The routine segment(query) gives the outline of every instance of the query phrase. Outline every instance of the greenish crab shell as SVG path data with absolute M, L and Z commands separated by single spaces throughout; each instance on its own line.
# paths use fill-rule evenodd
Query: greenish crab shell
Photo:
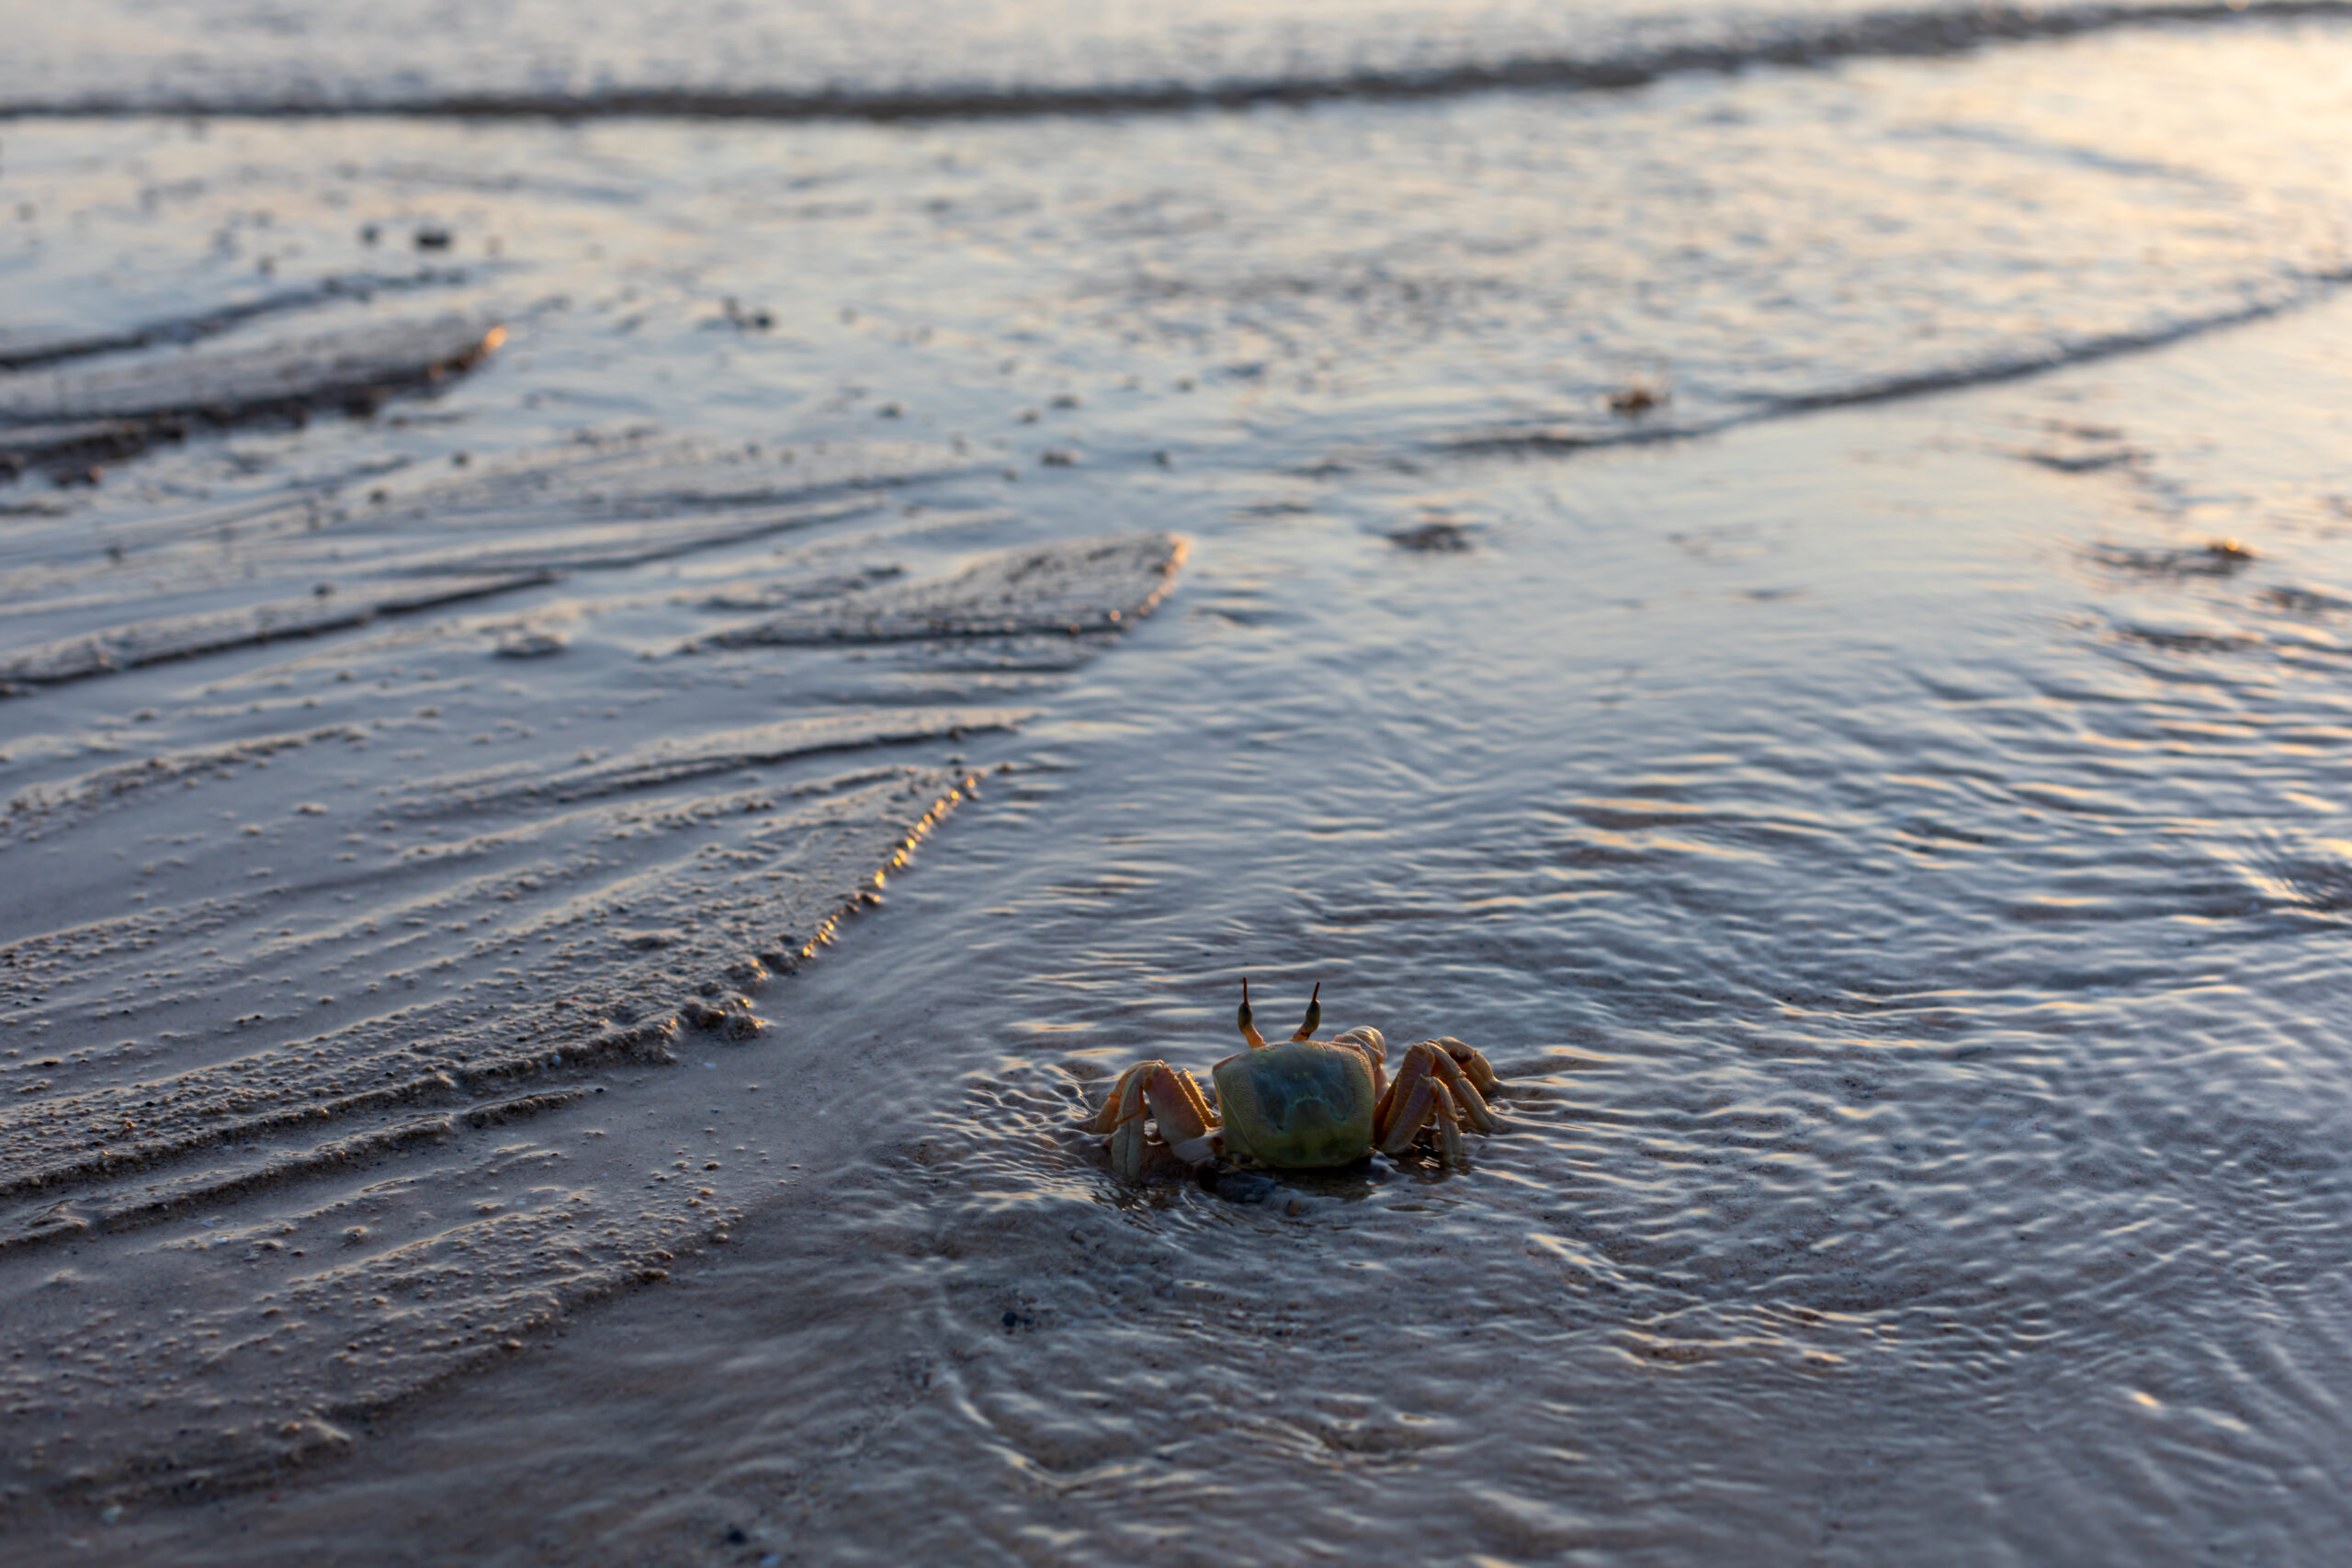
M 1376 1101 L 1372 1068 L 1364 1055 L 1350 1046 L 1317 1041 L 1288 1041 L 1233 1055 L 1215 1065 L 1212 1073 L 1227 1154 L 1277 1168 L 1308 1168 L 1350 1164 L 1370 1154 Z

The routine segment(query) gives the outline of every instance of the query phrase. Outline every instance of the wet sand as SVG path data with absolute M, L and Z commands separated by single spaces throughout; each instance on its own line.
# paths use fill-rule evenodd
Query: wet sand
M 2323 1304 L 2344 1269 L 2327 1200 L 2341 1168 L 2309 1151 L 2338 1113 L 2309 1099 L 2294 1133 L 2211 1051 L 2183 1058 L 2159 995 L 2227 1017 L 2211 926 L 2257 896 L 2156 880 L 2151 916 L 2186 938 L 2162 967 L 2085 976 L 2069 1021 L 2035 1003 L 1998 1028 L 1953 989 L 1971 970 L 1899 891 L 1997 861 L 1984 816 L 1924 798 L 1862 834 L 1893 871 L 1884 920 L 1815 936 L 1877 977 L 1745 1007 L 1594 986 L 1567 1014 L 1490 976 L 1512 922 L 1407 893 L 1341 904 L 1342 865 L 1278 897 L 1283 869 L 1329 858 L 1278 830 L 1272 886 L 1248 842 L 1172 875 L 1216 800 L 1246 816 L 1254 747 L 1245 721 L 1196 764 L 1229 781 L 1170 820 L 1131 811 L 1180 792 L 1151 734 L 1097 740 L 1085 792 L 1022 802 L 1018 772 L 956 813 L 892 885 L 895 903 L 799 972 L 752 987 L 760 1011 L 838 1021 L 823 1041 L 786 1026 L 659 1072 L 590 1070 L 591 1091 L 505 1127 L 452 1119 L 288 1241 L 495 1191 L 524 1221 L 574 1235 L 638 1116 L 674 1130 L 689 1166 L 755 1167 L 708 1197 L 723 1224 L 665 1232 L 667 1280 L 523 1336 L 442 1393 L 371 1410 L 218 1501 L 44 1502 L 19 1525 L 75 1560 L 326 1561 L 1082 1561 L 1122 1550 L 1172 1562 L 1369 1550 L 1384 1529 L 1432 1528 L 1499 1560 L 1680 1561 L 1738 1549 L 1754 1561 L 2162 1560 L 2185 1529 L 2265 1562 L 2315 1561 L 2335 1461 L 2323 1388 L 2347 1369 Z M 1473 604 L 1505 576 L 1557 581 L 1653 683 L 1679 626 L 1736 615 L 1746 672 L 1866 725 L 1879 629 L 1899 623 L 1943 694 L 1912 698 L 1928 735 L 1990 700 L 1963 671 L 2072 604 L 2107 617 L 2072 633 L 2085 666 L 2166 684 L 2260 638 L 2332 689 L 2338 525 L 2324 513 L 2346 311 L 2335 309 L 2111 367 L 1894 410 L 1827 414 L 1676 452 L 1583 459 L 1574 471 L 1585 541 L 1520 533 L 1433 561 L 1341 525 L 1204 541 L 1191 603 L 1092 673 L 1068 722 L 1085 729 L 1238 658 L 1213 608 L 1272 580 L 1309 600 L 1346 579 Z M 1123 1194 L 1076 1123 L 1114 1067 L 1149 1043 L 1203 1062 L 1222 1051 L 1232 974 L 1323 977 L 1333 1020 L 1421 1027 L 1500 1009 L 1481 1037 L 1513 1087 L 1468 1173 L 1380 1168 L 1283 1184 L 1302 1203 L 1235 1201 L 1182 1185 Z M 1578 807 L 1600 860 L 1651 861 L 1723 819 L 1660 781 Z M 124 1322 L 119 1283 L 69 1237 L 26 1308 L 71 1350 Z M 318 1285 L 284 1284 L 214 1314 L 248 1357 L 334 1315 Z M 2211 1373 L 2160 1357 L 2134 1328 L 2253 1292 Z M 2019 778 L 2006 858 L 2060 852 L 2080 800 Z M 1100 965 L 1104 900 L 1140 925 L 1131 990 L 1011 981 Z M 2240 1234 L 2165 1230 L 2166 1184 L 2245 1186 Z M 2271 897 L 2255 953 L 2337 919 L 2324 896 Z M 1452 479 L 1489 495 L 1570 475 L 1488 458 Z M 2198 458 L 2066 462 L 2122 432 L 2146 455 L 2197 431 Z M 1735 904 L 1718 914 L 1773 943 L 1808 918 Z M 1893 1038 L 1854 1032 L 1855 988 L 1903 1018 Z M 2255 1006 L 2334 1008 L 2317 973 Z M 2143 501 L 2159 475 L 2199 506 L 2160 524 Z M 246 1289 L 272 1269 L 241 1231 L 224 1250 Z M 1337 715 L 1307 719 L 1287 746 L 1345 745 Z M 1306 1538 L 1267 1543 L 1265 1507 L 1311 1521 Z M 2131 1146 L 2150 1163 L 2101 1179 L 2082 1163 Z M 2172 1080 L 2196 1085 L 2205 1113 L 2173 1121 Z M 1642 558 L 1643 607 L 1605 609 Z M 2140 1143 L 2109 1143 L 2103 1122 L 2150 1117 Z M 266 1399 L 271 1380 L 239 1368 L 220 1386 Z M 107 1358 L 98 1375 L 139 1387 L 141 1362 Z M 1546 1012 L 1551 1029 L 1513 1038 L 1496 1024 Z M 2203 548 L 2226 525 L 2242 563 Z M 1494 934 L 1436 941 L 1434 921 Z M 1824 830 L 1785 817 L 1767 839 Z
M 6 336 L 0 413 L 23 472 L 0 495 L 0 1528 L 34 1561 L 1281 1562 L 1407 1553 L 1462 1562 L 2321 1561 L 2342 1530 L 2344 988 L 2346 528 L 2339 35 L 2310 26 L 2123 32 L 1986 57 L 1668 81 L 1612 99 L 1510 94 L 1081 123 L 1098 162 L 1062 157 L 1073 122 L 752 128 L 106 120 L 11 130 L 7 170 L 37 194 L 4 261 L 51 318 Z M 1320 981 L 1330 1024 L 1468 1038 L 1505 1074 L 1507 1127 L 1453 1173 L 1409 1157 L 1321 1177 L 1115 1183 L 1083 1122 L 1131 1060 L 1216 1061 L 1246 971 L 1276 1015 Z

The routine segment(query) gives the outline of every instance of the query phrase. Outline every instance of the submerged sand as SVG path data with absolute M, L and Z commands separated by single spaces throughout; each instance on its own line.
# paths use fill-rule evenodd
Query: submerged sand
M 15 933 L 0 954 L 10 1036 L 0 1118 L 0 1243 L 13 1299 L 11 1496 L 73 1494 L 97 1503 L 245 1484 L 350 1443 L 349 1424 L 509 1352 L 588 1303 L 662 1277 L 679 1250 L 707 1245 L 781 1181 L 765 1147 L 688 1148 L 711 1072 L 773 1031 L 750 996 L 813 958 L 945 813 L 981 786 L 957 745 L 1035 717 L 1034 705 L 914 703 L 907 687 L 841 665 L 910 637 L 971 644 L 980 682 L 1043 639 L 1035 695 L 1157 604 L 1183 555 L 1174 537 L 1144 534 L 956 556 L 942 576 L 885 556 L 925 545 L 925 527 L 841 527 L 868 512 L 822 501 L 840 490 L 910 484 L 953 463 L 882 448 L 724 455 L 628 447 L 566 450 L 330 512 L 313 499 L 220 533 L 214 508 L 145 516 L 131 589 L 111 561 L 77 591 L 52 563 L 74 553 L 39 526 L 17 532 L 17 615 L 44 637 L 0 657 L 25 685 L 153 680 L 113 762 L 19 790 L 0 820 Z M 584 747 L 565 731 L 594 714 L 508 706 L 496 729 L 453 736 L 469 699 L 502 657 L 574 660 L 602 615 L 625 615 L 664 677 L 658 739 Z M 764 552 L 718 592 L 648 599 L 631 569 L 832 523 L 824 545 Z M 548 592 L 558 572 L 594 572 L 603 596 L 562 592 L 560 633 L 512 610 L 375 628 L 450 603 Z M 780 717 L 745 727 L 733 694 L 747 677 L 697 649 L 774 646 L 759 673 L 793 685 Z M 317 621 L 286 616 L 285 587 L 325 568 Z M 233 654 L 254 662 L 209 679 L 175 662 Z M 92 1348 L 79 1367 L 22 1351 L 66 1342 Z M 734 614 L 749 583 L 780 608 L 749 620 Z M 614 548 L 614 536 L 647 535 L 662 548 Z M 537 558 L 514 570 L 512 538 Z
M 2342 1394 L 2352 1383 L 2343 981 L 2346 357 L 2341 28 L 2219 17 L 1966 56 L 1664 80 L 1623 96 L 1536 92 L 965 124 L 111 120 L 14 126 L 1 169 L 34 203 L 0 256 L 55 321 L 0 337 L 18 474 L 0 503 L 0 1529 L 32 1561 L 815 1562 L 2324 1561 L 2344 1532 Z M 1272 1014 L 1320 984 L 1329 1023 L 1469 1039 L 1505 1074 L 1507 1128 L 1452 1173 L 1409 1158 L 1322 1176 L 1115 1183 L 1084 1122 L 1114 1073 L 1140 1056 L 1215 1062 L 1245 972 Z

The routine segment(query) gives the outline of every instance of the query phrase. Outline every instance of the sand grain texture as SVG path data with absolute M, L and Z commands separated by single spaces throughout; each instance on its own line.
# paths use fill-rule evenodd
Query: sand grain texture
M 759 451 L 631 438 L 243 507 L 97 504 L 110 537 L 138 541 L 133 571 L 96 547 L 87 514 L 29 518 L 0 545 L 6 625 L 25 630 L 0 671 L 28 705 L 93 675 L 145 706 L 132 722 L 30 734 L 0 829 L 0 1286 L 8 1497 L 195 1495 L 343 1448 L 352 1425 L 481 1361 L 510 1355 L 585 1302 L 654 1280 L 775 1185 L 782 1150 L 689 1152 L 706 1123 L 787 1087 L 747 1078 L 745 1043 L 791 1038 L 790 989 L 780 987 L 981 779 L 961 749 L 1035 717 L 1075 660 L 1003 676 L 789 649 L 704 647 L 695 629 L 720 607 L 644 577 L 700 557 L 757 600 L 865 621 L 877 582 L 957 645 L 1071 624 L 1114 633 L 1163 597 L 1183 546 L 1165 534 L 1044 543 L 976 555 L 916 525 L 861 533 L 873 487 L 936 485 L 962 470 L 953 453 L 917 446 L 788 445 Z M 528 689 L 495 673 L 523 643 L 550 675 Z M 622 702 L 651 719 L 605 740 Z M 814 541 L 778 550 L 764 541 L 788 528 Z M 332 564 L 335 584 L 287 592 Z
M 155 441 L 265 418 L 298 419 L 328 408 L 369 411 L 389 397 L 431 388 L 478 365 L 503 342 L 506 330 L 493 321 L 452 313 L 426 320 L 390 322 L 365 321 L 338 331 L 249 345 L 235 337 L 0 374 L 0 464 L 13 470 L 85 456 L 129 457 Z M 38 361 L 66 357 L 61 350 L 28 355 Z M 141 342 L 143 333 L 125 333 L 125 344 Z

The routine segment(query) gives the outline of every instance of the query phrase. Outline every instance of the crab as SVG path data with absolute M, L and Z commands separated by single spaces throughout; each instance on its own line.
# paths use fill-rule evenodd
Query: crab
M 1448 1167 L 1462 1163 L 1462 1128 L 1490 1134 L 1499 1126 L 1486 1100 L 1500 1083 L 1483 1054 L 1452 1037 L 1423 1041 L 1406 1048 L 1394 1080 L 1385 1074 L 1385 1039 L 1374 1027 L 1356 1027 L 1326 1041 L 1311 1038 L 1321 1019 L 1318 982 L 1299 1030 L 1287 1041 L 1270 1043 L 1254 1026 L 1246 976 L 1237 1021 L 1249 1048 L 1211 1067 L 1217 1109 L 1214 1111 L 1192 1073 L 1158 1059 L 1137 1063 L 1121 1075 L 1091 1127 L 1110 1138 L 1110 1167 L 1122 1180 L 1144 1180 L 1156 1145 L 1147 1135 L 1147 1120 L 1156 1122 L 1160 1141 L 1179 1159 L 1195 1167 L 1220 1157 L 1283 1170 L 1347 1166 L 1376 1151 L 1399 1156 L 1433 1129 L 1439 1159 Z

